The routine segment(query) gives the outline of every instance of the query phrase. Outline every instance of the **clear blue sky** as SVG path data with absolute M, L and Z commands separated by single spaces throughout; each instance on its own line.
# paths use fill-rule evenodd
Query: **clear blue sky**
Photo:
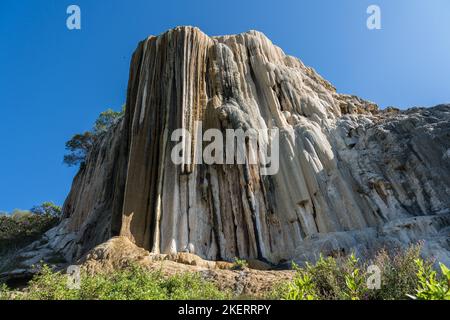
M 48 199 L 62 205 L 76 170 L 63 166 L 64 143 L 75 133 L 89 129 L 99 113 L 109 107 L 120 108 L 125 100 L 129 61 L 138 41 L 151 34 L 158 34 L 177 25 L 194 25 L 211 35 L 239 33 L 251 29 L 261 30 L 287 53 L 298 57 L 314 68 L 337 87 L 340 92 L 356 94 L 384 106 L 393 105 L 403 107 L 419 105 L 428 106 L 450 101 L 450 0 L 367 0 L 213 1 L 75 0 L 71 1 L 57 0 L 36 1 L 0 0 L 0 210 L 9 211 L 17 208 L 27 209 Z M 369 4 L 379 4 L 382 14 L 382 30 L 372 32 L 366 28 L 366 10 Z M 82 31 L 69 31 L 66 27 L 66 8 L 71 4 L 80 5 L 82 13 Z

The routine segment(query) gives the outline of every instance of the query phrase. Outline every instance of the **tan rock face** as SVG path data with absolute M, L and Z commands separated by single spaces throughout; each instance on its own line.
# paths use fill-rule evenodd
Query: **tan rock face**
M 96 245 L 118 235 L 126 237 L 138 246 L 157 254 L 191 253 L 208 260 L 231 260 L 235 257 L 263 260 L 275 264 L 290 260 L 312 259 L 321 251 L 327 252 L 357 250 L 361 253 L 378 245 L 401 245 L 428 238 L 430 253 L 450 262 L 449 246 L 450 168 L 450 106 L 400 112 L 382 112 L 374 104 L 353 96 L 337 94 L 333 86 L 297 59 L 286 55 L 261 33 L 254 31 L 232 36 L 209 37 L 196 28 L 184 27 L 171 30 L 157 37 L 150 37 L 140 43 L 131 61 L 126 116 L 99 141 L 76 177 L 64 207 L 69 229 L 77 238 L 62 250 L 73 259 L 81 256 Z M 184 128 L 194 133 L 191 148 L 192 156 L 198 151 L 195 121 L 202 121 L 203 129 L 216 128 L 223 132 L 227 129 L 278 128 L 280 132 L 280 169 L 276 175 L 262 175 L 258 165 L 239 165 L 173 164 L 170 153 L 176 143 L 169 138 L 175 129 Z M 401 227 L 405 220 L 413 223 L 410 229 Z

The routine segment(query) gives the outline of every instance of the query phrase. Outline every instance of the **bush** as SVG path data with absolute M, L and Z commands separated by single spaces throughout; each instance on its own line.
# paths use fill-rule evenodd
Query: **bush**
M 372 263 L 380 267 L 382 277 L 381 280 L 381 290 L 378 290 L 372 293 L 372 298 L 380 300 L 392 300 L 409 299 L 406 295 L 412 292 L 418 287 L 419 281 L 417 274 L 419 270 L 415 260 L 420 259 L 421 244 L 410 246 L 406 251 L 398 251 L 390 254 L 385 250 L 379 251 Z M 431 267 L 432 263 L 424 260 L 424 264 Z
M 17 221 L 22 219 L 22 220 L 27 218 L 31 216 L 32 212 L 28 210 L 14 209 L 11 214 L 11 217 Z
M 202 279 L 198 273 L 186 273 L 165 277 L 158 271 L 149 271 L 142 267 L 134 266 L 110 273 L 103 273 L 90 276 L 82 271 L 79 289 L 69 289 L 67 275 L 52 271 L 48 266 L 44 266 L 39 274 L 29 283 L 29 287 L 21 294 L 14 297 L 15 299 L 36 300 L 183 300 L 188 299 L 197 300 L 230 299 L 230 293 L 220 290 L 212 283 Z M 13 297 L 3 287 L 3 297 Z
M 60 217 L 62 213 L 62 209 L 61 207 L 56 205 L 52 202 L 45 202 L 41 204 L 41 205 L 33 207 L 30 211 L 35 214 L 38 215 L 45 215 L 53 217 Z
M 16 210 L 10 215 L 0 215 L 0 272 L 9 269 L 14 262 L 14 256 L 17 251 L 27 245 L 38 239 L 47 231 L 56 225 L 59 221 L 59 217 L 47 214 L 35 214 L 29 211 Z
M 432 270 L 432 263 L 420 258 L 420 245 L 415 245 L 403 252 L 399 251 L 390 254 L 385 250 L 379 251 L 373 259 L 365 263 L 361 262 L 353 254 L 345 258 L 320 257 L 315 264 L 307 263 L 305 267 L 301 268 L 295 265 L 296 274 L 292 280 L 281 284 L 271 293 L 270 298 L 276 299 L 293 300 L 372 300 L 409 299 L 411 293 L 417 292 L 417 299 L 449 299 L 449 289 L 450 273 L 448 269 L 441 264 L 443 277 L 439 278 L 436 272 Z M 379 289 L 369 289 L 367 282 L 369 277 L 368 268 L 372 264 L 377 266 L 381 273 L 381 285 Z
M 281 297 L 285 300 L 317 300 L 320 298 L 317 294 L 317 289 L 316 285 L 311 277 L 308 273 L 299 271 L 295 278 L 294 276 L 293 281 L 288 283 L 283 289 L 284 292 Z
M 117 123 L 118 119 L 119 119 L 124 115 L 125 111 L 125 106 L 122 106 L 122 110 L 120 111 L 115 111 L 111 109 L 107 109 L 107 110 L 101 113 L 95 122 L 93 130 L 93 134 L 95 135 L 99 135 L 108 131 L 113 125 Z
M 11 293 L 8 287 L 4 284 L 0 284 L 0 301 L 3 300 L 7 300 L 11 299 Z
M 278 298 L 288 300 L 340 300 L 349 299 L 354 300 L 365 299 L 367 295 L 366 281 L 365 264 L 360 263 L 353 254 L 345 258 L 338 258 L 328 257 L 326 258 L 321 255 L 315 264 L 306 263 L 306 265 L 303 269 L 293 263 L 293 268 L 297 271 L 292 281 L 280 285 L 273 294 L 274 298 Z
M 0 243 L 14 243 L 17 245 L 28 240 L 36 239 L 48 230 L 57 224 L 59 220 L 57 217 L 46 215 L 39 215 L 31 213 L 25 215 L 0 216 Z
M 432 270 L 431 266 L 427 265 L 421 260 L 417 258 L 416 262 L 418 269 L 419 288 L 418 286 L 416 297 L 410 296 L 415 299 L 428 300 L 450 300 L 450 271 L 444 264 L 440 263 L 440 267 L 442 275 L 438 275 L 436 271 Z
M 248 267 L 248 262 L 246 260 L 242 259 L 240 259 L 236 257 L 234 260 L 234 262 L 232 268 L 234 270 L 242 270 Z

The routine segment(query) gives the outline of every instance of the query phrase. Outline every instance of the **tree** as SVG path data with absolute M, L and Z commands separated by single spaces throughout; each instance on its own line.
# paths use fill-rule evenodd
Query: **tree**
M 101 113 L 95 122 L 93 130 L 94 135 L 98 135 L 108 131 L 111 127 L 113 125 L 121 118 L 124 112 L 124 107 L 122 107 L 122 111 L 115 111 L 111 109 L 109 109 Z
M 38 206 L 34 206 L 30 211 L 34 214 L 39 215 L 46 215 L 54 217 L 60 217 L 62 212 L 62 208 L 52 202 L 45 202 Z
M 94 142 L 94 137 L 92 133 L 87 131 L 82 134 L 75 134 L 72 139 L 66 142 L 66 149 L 70 152 L 64 156 L 64 163 L 70 166 L 74 166 L 84 164 L 86 157 L 90 150 Z
M 81 134 L 75 134 L 70 140 L 66 142 L 66 148 L 69 152 L 64 157 L 63 161 L 66 165 L 70 166 L 84 165 L 86 158 L 90 151 L 98 136 L 108 131 L 112 126 L 118 122 L 125 112 L 125 104 L 120 112 L 109 109 L 101 113 L 95 122 L 93 129 L 91 131 L 87 131 Z
M 16 220 L 24 219 L 25 218 L 29 217 L 32 213 L 28 210 L 14 209 L 11 213 L 11 217 Z

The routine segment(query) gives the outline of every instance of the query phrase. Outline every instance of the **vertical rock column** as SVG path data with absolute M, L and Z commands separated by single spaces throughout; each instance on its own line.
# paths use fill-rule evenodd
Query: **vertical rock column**
M 178 215 L 177 207 L 190 205 L 183 202 L 182 195 L 173 197 L 183 176 L 192 172 L 193 164 L 187 163 L 181 166 L 175 166 L 171 161 L 170 154 L 174 144 L 170 140 L 170 135 L 175 129 L 184 128 L 195 135 L 194 124 L 201 116 L 206 103 L 205 94 L 205 73 L 207 52 L 211 39 L 195 28 L 177 28 L 157 37 L 151 37 L 141 43 L 137 51 L 135 61 L 139 65 L 138 78 L 131 90 L 136 97 L 133 104 L 127 106 L 130 117 L 131 135 L 127 177 L 125 191 L 121 234 L 127 236 L 139 246 L 159 252 L 162 246 L 167 246 L 167 241 L 171 242 L 176 233 L 183 234 L 183 230 L 176 230 Z M 172 206 L 172 210 L 166 210 L 164 219 L 170 221 L 172 226 L 161 235 L 161 223 L 163 207 Z M 165 189 L 172 197 L 163 198 Z M 195 152 L 195 142 L 193 138 L 191 152 Z

